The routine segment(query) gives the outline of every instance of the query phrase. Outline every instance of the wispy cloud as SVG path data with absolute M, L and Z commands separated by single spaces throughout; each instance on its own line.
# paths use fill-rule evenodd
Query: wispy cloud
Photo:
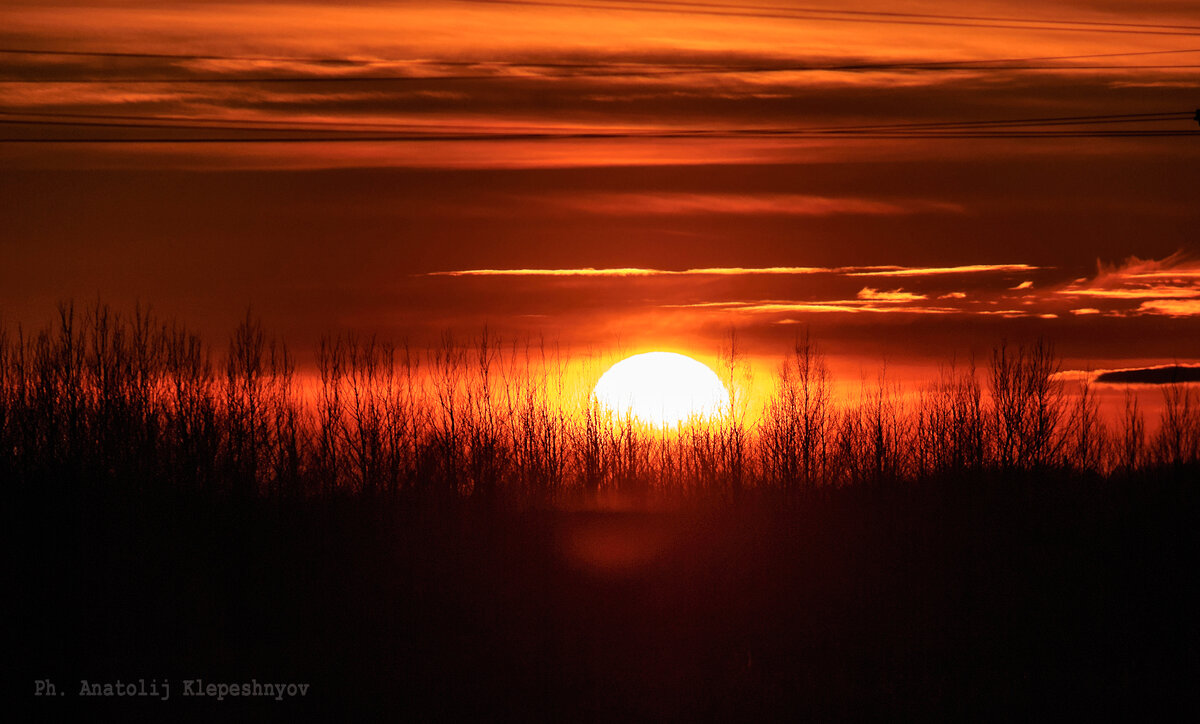
M 959 310 L 945 308 L 918 306 L 896 306 L 869 304 L 857 305 L 842 303 L 818 303 L 805 304 L 775 305 L 748 308 L 744 311 L 774 313 L 826 313 L 835 312 L 848 313 L 893 314 L 942 315 L 955 313 Z
M 841 267 L 778 266 L 774 267 L 708 267 L 679 270 L 671 270 L 648 268 L 556 268 L 472 269 L 429 272 L 424 276 L 447 276 L 454 277 L 477 276 L 509 276 L 553 277 L 566 276 L 611 277 L 679 276 L 698 275 L 721 276 L 840 274 L 853 277 L 868 276 L 894 276 L 917 277 L 926 275 L 969 274 L 992 272 L 1029 271 L 1041 268 L 1023 264 L 1006 265 L 973 265 L 950 267 L 853 266 Z
M 659 305 L 665 309 L 708 309 L 751 314 L 841 313 L 899 313 L 922 314 L 948 314 L 960 311 L 952 308 L 909 305 L 904 302 L 925 298 L 918 295 L 900 298 L 888 298 L 884 292 L 885 297 L 878 299 L 869 298 L 822 300 L 768 300 L 749 302 L 733 301 Z
M 1200 262 L 1191 259 L 1181 253 L 1176 253 L 1160 260 L 1147 260 L 1131 257 L 1122 264 L 1112 266 L 1098 265 L 1096 278 L 1077 280 L 1056 293 L 1077 298 L 1087 298 L 1141 302 L 1136 309 L 1119 311 L 1172 316 L 1189 316 L 1200 313 Z
M 1020 318 L 1032 316 L 1032 313 L 1026 310 L 1004 309 L 986 309 L 973 311 L 974 313 L 986 316 L 998 316 L 1008 318 Z
M 1168 300 L 1161 299 L 1142 302 L 1138 309 L 1139 313 L 1156 314 L 1177 317 L 1195 316 L 1200 315 L 1200 299 L 1174 299 Z
M 588 268 L 554 269 L 520 268 L 516 269 L 478 269 L 431 272 L 425 276 L 448 276 L 452 277 L 487 276 L 518 277 L 522 276 L 535 277 L 641 277 L 683 273 L 681 272 L 669 272 L 655 269 L 635 268 Z
M 1147 315 L 1174 317 L 1191 317 L 1200 315 L 1200 262 L 1178 252 L 1157 260 L 1131 257 L 1122 263 L 1110 265 L 1099 263 L 1095 276 L 1078 278 L 1070 282 L 1048 287 L 1038 292 L 1026 293 L 1021 304 L 1031 306 L 1030 313 L 1071 315 L 1077 317 L 1095 316 L 1124 317 Z M 1020 285 L 1012 289 L 1032 290 L 1032 286 Z
M 856 271 L 847 272 L 852 276 L 918 276 L 956 274 L 999 273 L 1007 273 L 1035 271 L 1044 268 L 1025 264 L 977 264 L 971 265 L 936 267 L 863 267 Z
M 888 291 L 880 291 L 867 287 L 863 287 L 857 294 L 858 299 L 882 302 L 909 302 L 927 299 L 926 295 L 915 294 L 899 289 Z
M 711 267 L 690 269 L 680 272 L 662 272 L 666 274 L 697 275 L 729 275 L 733 276 L 744 275 L 801 275 L 829 273 L 834 270 L 821 267 Z
M 964 213 L 962 205 L 943 202 L 917 199 L 908 199 L 885 201 L 871 199 L 792 194 L 727 194 L 662 192 L 658 193 L 612 193 L 577 195 L 566 197 L 555 202 L 577 211 L 614 215 L 735 214 L 814 216 L 855 215 L 898 215 L 922 213 Z
M 475 276 L 528 277 L 636 277 L 659 276 L 722 276 L 787 275 L 826 274 L 835 270 L 819 267 L 722 267 L 698 268 L 683 270 L 668 270 L 648 268 L 586 268 L 547 269 L 531 268 L 507 269 L 478 269 L 431 272 L 425 276 L 440 276 L 463 277 Z
M 1143 286 L 1132 285 L 1118 288 L 1070 288 L 1057 291 L 1058 294 L 1071 296 L 1122 299 L 1145 299 L 1149 298 L 1168 299 L 1182 299 L 1200 297 L 1200 288 L 1188 286 L 1177 286 L 1165 285 Z

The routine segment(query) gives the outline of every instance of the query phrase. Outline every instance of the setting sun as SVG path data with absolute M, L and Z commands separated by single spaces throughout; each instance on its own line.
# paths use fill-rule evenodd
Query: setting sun
M 8 669 L 16 712 L 104 714 L 116 696 L 173 720 L 212 706 L 235 721 L 252 716 L 473 720 L 501 713 L 511 720 L 1030 720 L 1046 713 L 1198 712 L 1200 517 L 1200 0 L 244 0 L 0 0 L 0 483 L 21 549 L 9 600 L 22 629 Z
M 718 415 L 730 402 L 729 392 L 714 371 L 697 360 L 682 354 L 666 352 L 650 352 L 631 356 L 615 364 L 604 373 L 596 384 L 594 395 L 601 405 L 619 414 L 631 414 L 639 420 L 659 426 L 675 426 L 690 419 Z

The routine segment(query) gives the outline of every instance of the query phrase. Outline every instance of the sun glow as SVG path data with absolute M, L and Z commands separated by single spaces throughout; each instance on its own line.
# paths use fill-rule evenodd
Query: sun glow
M 650 352 L 631 356 L 615 364 L 602 375 L 596 385 L 594 395 L 602 406 L 622 416 L 630 414 L 638 420 L 658 426 L 676 426 L 690 419 L 719 415 L 730 403 L 729 392 L 715 372 L 704 364 L 686 355 L 666 352 Z

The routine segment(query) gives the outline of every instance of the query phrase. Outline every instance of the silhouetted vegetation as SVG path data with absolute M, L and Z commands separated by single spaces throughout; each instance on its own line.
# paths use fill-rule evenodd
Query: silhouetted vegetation
M 742 393 L 748 373 L 733 337 L 717 365 L 735 393 L 725 414 L 668 431 L 643 426 L 595 405 L 583 376 L 551 344 L 503 342 L 490 333 L 421 350 L 362 337 L 327 337 L 309 368 L 249 315 L 216 352 L 190 331 L 137 309 L 124 317 L 101 305 L 80 313 L 66 305 L 50 330 L 0 332 L 0 478 L 14 492 L 16 620 L 30 640 L 15 649 L 19 683 L 47 676 L 69 687 L 82 679 L 172 678 L 177 688 L 162 712 L 197 714 L 205 704 L 179 697 L 182 678 L 312 682 L 311 700 L 223 703 L 253 708 L 255 718 L 345 718 L 347 708 L 378 717 L 380 704 L 413 718 L 650 719 L 867 719 L 1004 720 L 1084 714 L 1138 718 L 1194 706 L 1200 487 L 1196 483 L 1200 405 L 1187 385 L 1164 386 L 1161 416 L 1148 422 L 1131 391 L 1120 414 L 1102 419 L 1092 385 L 1069 388 L 1050 345 L 998 346 L 985 365 L 950 365 L 921 389 L 903 390 L 882 374 L 842 396 L 815 340 L 802 336 L 781 362 L 769 399 L 752 406 Z M 679 493 L 674 505 L 614 508 L 573 504 L 602 491 Z M 92 718 L 108 704 L 69 696 L 42 708 L 77 706 Z
M 744 370 L 733 338 L 719 367 L 734 395 L 723 414 L 668 430 L 652 428 L 600 408 L 559 351 L 540 343 L 506 343 L 487 332 L 462 344 L 449 336 L 432 349 L 419 351 L 370 338 L 328 337 L 317 350 L 314 375 L 298 376 L 295 355 L 250 315 L 240 323 L 219 355 L 187 329 L 158 321 L 143 308 L 123 316 L 100 304 L 82 313 L 65 304 L 53 329 L 0 334 L 0 470 L 8 480 L 208 491 L 244 496 L 295 497 L 337 493 L 406 493 L 547 501 L 575 491 L 661 491 L 734 495 L 746 488 L 798 491 L 830 486 L 888 483 L 969 475 L 1047 473 L 1105 476 L 1158 467 L 1195 467 L 1200 460 L 1200 400 L 1192 387 L 1177 383 L 1162 386 L 1163 412 L 1151 435 L 1133 396 L 1116 426 L 1100 418 L 1094 390 L 1087 380 L 1070 395 L 1050 344 L 996 347 L 985 370 L 951 367 L 913 396 L 881 376 L 847 401 L 833 396 L 833 380 L 816 342 L 805 336 L 780 365 L 769 400 L 754 410 L 742 392 Z

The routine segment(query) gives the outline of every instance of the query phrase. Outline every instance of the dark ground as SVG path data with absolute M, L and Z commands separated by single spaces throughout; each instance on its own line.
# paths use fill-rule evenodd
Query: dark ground
M 367 717 L 506 720 L 885 719 L 1015 720 L 1028 717 L 1145 719 L 1169 712 L 1191 721 L 1200 713 L 1200 554 L 1200 479 L 1185 471 L 1125 481 L 959 481 L 916 488 L 846 489 L 788 503 L 758 498 L 664 510 L 511 511 L 474 504 L 354 500 L 290 503 L 88 493 L 15 493 L 7 510 L 15 558 L 9 624 L 17 642 L 8 679 L 12 701 L 39 719 L 72 712 L 96 721 L 132 709 L 151 718 L 323 718 L 346 709 Z M 303 700 L 212 700 L 179 697 L 185 678 L 309 682 L 313 688 Z M 171 701 L 79 699 L 79 682 L 144 679 L 171 679 Z M 33 698 L 34 679 L 49 677 L 67 696 Z

